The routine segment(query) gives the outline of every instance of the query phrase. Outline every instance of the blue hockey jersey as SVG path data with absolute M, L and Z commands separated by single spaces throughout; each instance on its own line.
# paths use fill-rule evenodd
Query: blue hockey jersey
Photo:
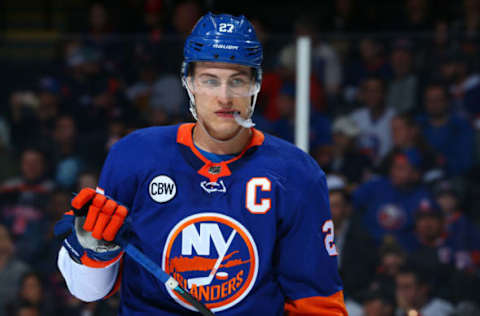
M 336 250 L 333 240 L 333 225 L 331 221 L 325 175 L 312 158 L 287 142 L 252 129 L 253 135 L 249 144 L 241 153 L 226 162 L 214 163 L 204 157 L 193 144 L 192 135 L 193 123 L 175 126 L 146 128 L 132 133 L 113 146 L 104 165 L 99 184 L 106 194 L 128 207 L 134 233 L 131 242 L 182 284 L 194 296 L 219 315 L 281 315 L 285 313 L 292 315 L 346 315 L 343 299 L 342 285 L 337 271 Z M 193 309 L 187 302 L 168 289 L 127 255 L 124 255 L 118 282 L 121 286 L 121 300 L 120 315 L 169 315 L 190 314 Z
M 365 226 L 372 236 L 380 244 L 387 233 L 399 239 L 408 238 L 408 232 L 411 231 L 414 225 L 414 213 L 420 206 L 422 202 L 428 202 L 432 200 L 430 194 L 425 187 L 418 185 L 411 188 L 402 190 L 394 186 L 390 179 L 385 177 L 379 177 L 361 185 L 353 192 L 353 200 L 354 206 L 357 212 L 361 212 Z

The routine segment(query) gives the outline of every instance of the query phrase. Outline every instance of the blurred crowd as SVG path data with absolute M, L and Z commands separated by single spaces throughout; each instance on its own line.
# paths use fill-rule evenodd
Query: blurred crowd
M 294 139 L 295 93 L 295 38 L 304 35 L 312 38 L 310 152 L 327 175 L 338 260 L 348 309 L 351 315 L 380 316 L 480 315 L 480 214 L 477 210 L 480 206 L 480 74 L 479 62 L 480 0 L 464 0 L 456 16 L 436 16 L 428 0 L 405 0 L 396 19 L 383 24 L 390 33 L 356 32 L 362 25 L 354 13 L 360 2 L 352 0 L 334 0 L 329 18 L 321 23 L 315 15 L 298 15 L 289 35 L 278 36 L 275 29 L 256 16 L 250 17 L 264 46 L 264 77 L 253 120 L 260 130 L 290 141 Z M 34 82 L 10 91 L 7 103 L 0 107 L 0 315 L 115 315 L 119 297 L 86 305 L 69 294 L 56 267 L 56 257 L 61 241 L 53 237 L 53 225 L 68 208 L 72 193 L 84 187 L 95 187 L 102 164 L 110 147 L 123 136 L 138 128 L 189 121 L 188 100 L 180 82 L 183 42 L 196 21 L 207 9 L 201 2 L 189 0 L 176 3 L 158 0 L 145 0 L 142 18 L 129 36 L 119 36 L 108 9 L 101 3 L 93 3 L 85 19 L 88 25 L 81 33 L 63 37 L 59 61 L 44 73 L 37 73 Z M 169 4 L 171 16 L 164 14 Z

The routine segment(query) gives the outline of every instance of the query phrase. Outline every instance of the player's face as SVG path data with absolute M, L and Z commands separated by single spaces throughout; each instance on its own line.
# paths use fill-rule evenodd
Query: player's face
M 229 139 L 235 135 L 241 127 L 236 122 L 234 118 L 235 111 L 243 118 L 247 118 L 250 110 L 251 102 L 255 84 L 250 67 L 226 63 L 206 62 L 197 62 L 192 76 L 186 79 L 194 96 L 198 119 L 202 121 L 209 133 L 217 139 Z

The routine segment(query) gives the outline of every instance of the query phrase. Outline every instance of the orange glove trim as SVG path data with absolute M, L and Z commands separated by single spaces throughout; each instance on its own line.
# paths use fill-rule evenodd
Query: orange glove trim
M 125 252 L 121 251 L 119 255 L 112 259 L 108 261 L 97 261 L 87 256 L 86 251 L 80 259 L 81 263 L 85 265 L 92 268 L 103 268 L 113 263 L 119 259 L 123 254 Z

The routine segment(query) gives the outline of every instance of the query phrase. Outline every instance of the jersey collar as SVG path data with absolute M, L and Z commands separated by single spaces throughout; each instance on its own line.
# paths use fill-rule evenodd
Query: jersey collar
M 231 171 L 228 165 L 240 159 L 250 148 L 262 145 L 264 141 L 264 134 L 258 130 L 252 128 L 252 136 L 248 145 L 244 148 L 240 154 L 226 161 L 216 163 L 211 161 L 204 157 L 194 145 L 193 141 L 192 132 L 195 123 L 186 123 L 180 125 L 177 132 L 177 143 L 187 146 L 194 155 L 203 162 L 203 166 L 197 171 L 200 175 L 207 177 L 212 182 L 216 182 L 219 178 L 231 175 Z

